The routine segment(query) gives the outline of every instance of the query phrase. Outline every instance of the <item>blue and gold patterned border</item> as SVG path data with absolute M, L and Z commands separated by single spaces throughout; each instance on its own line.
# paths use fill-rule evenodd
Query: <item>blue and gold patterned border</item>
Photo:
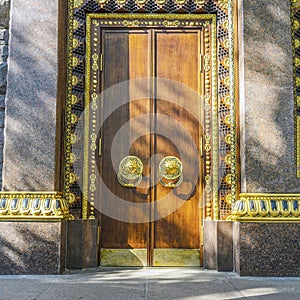
M 232 221 L 247 222 L 300 222 L 300 194 L 270 194 L 258 193 L 256 194 L 246 193 L 244 194 L 240 194 L 239 199 L 234 203 L 232 213 L 227 219 Z
M 65 199 L 62 198 L 62 193 L 56 192 L 0 192 L 0 220 L 3 221 L 60 221 L 64 219 L 73 219 L 73 216 L 69 212 L 68 204 Z
M 293 55 L 294 67 L 294 99 L 295 99 L 294 103 L 295 110 L 294 108 L 295 114 L 294 112 L 295 118 L 295 146 L 296 176 L 300 179 L 300 77 L 299 73 L 300 69 L 300 14 L 300 0 L 291 0 L 291 7 L 292 29 Z

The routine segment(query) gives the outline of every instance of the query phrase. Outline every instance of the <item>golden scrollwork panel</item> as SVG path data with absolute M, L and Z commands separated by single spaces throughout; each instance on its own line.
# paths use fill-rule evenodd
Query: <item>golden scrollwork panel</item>
M 232 213 L 228 218 L 228 220 L 243 222 L 300 222 L 300 194 L 250 194 L 244 193 L 246 194 L 240 194 L 239 199 L 234 203 Z
M 205 46 L 202 53 L 203 69 L 205 84 L 204 114 L 206 119 L 204 125 L 205 133 L 203 142 L 204 147 L 205 171 L 206 218 L 211 219 L 224 219 L 230 211 L 229 201 L 234 201 L 237 197 L 237 189 L 231 191 L 231 187 L 236 185 L 236 168 L 237 164 L 236 155 L 232 157 L 230 165 L 226 163 L 226 168 L 219 174 L 220 163 L 225 160 L 225 156 L 231 153 L 236 148 L 235 133 L 232 137 L 232 130 L 235 130 L 235 120 L 231 111 L 235 106 L 235 100 L 232 95 L 233 84 L 235 79 L 230 69 L 234 68 L 232 51 L 233 23 L 228 21 L 233 14 L 234 0 L 213 0 L 213 6 L 209 0 L 195 0 L 194 2 L 177 0 L 170 3 L 164 0 L 155 0 L 150 6 L 148 0 L 138 0 L 129 2 L 125 0 L 106 1 L 98 0 L 70 0 L 68 8 L 68 62 L 68 77 L 65 131 L 65 163 L 64 198 L 71 204 L 71 208 L 80 207 L 84 218 L 93 217 L 94 196 L 89 187 L 90 180 L 95 181 L 93 174 L 78 176 L 76 180 L 71 180 L 75 165 L 81 163 L 80 158 L 77 154 L 75 163 L 71 154 L 77 153 L 72 148 L 79 148 L 86 144 L 89 149 L 97 147 L 98 141 L 91 129 L 88 135 L 82 138 L 78 136 L 74 137 L 74 131 L 82 108 L 90 101 L 96 111 L 98 105 L 97 101 L 92 101 L 98 96 L 97 91 L 90 90 L 90 95 L 85 94 L 88 85 L 93 89 L 92 82 L 83 82 L 83 78 L 88 76 L 95 76 L 101 67 L 101 58 L 94 56 L 100 53 L 94 51 L 95 42 L 89 50 L 88 48 L 89 40 L 85 38 L 84 34 L 91 34 L 90 43 L 97 32 L 97 26 L 131 26 L 155 27 L 153 14 L 159 9 L 165 10 L 168 16 L 160 20 L 161 26 L 167 28 L 175 28 L 179 26 L 204 26 Z M 86 27 L 89 13 L 95 12 L 102 8 L 111 13 L 105 14 L 105 24 L 96 21 L 90 28 Z M 225 115 L 230 115 L 230 124 L 224 133 L 219 127 L 217 119 L 221 109 L 226 110 Z M 79 191 L 77 181 L 83 176 L 83 186 L 89 186 L 81 195 Z M 132 14 L 116 14 L 114 10 L 123 8 L 136 13 Z M 231 176 L 231 184 L 219 185 L 229 173 Z M 226 153 L 219 153 L 220 142 L 226 145 Z M 142 21 L 136 14 L 141 8 L 144 12 Z M 92 121 L 93 115 L 92 109 L 86 116 Z M 183 14 L 173 14 L 172 12 L 180 9 Z M 190 18 L 189 25 L 183 15 L 188 15 Z M 212 11 L 215 18 L 209 17 L 203 21 Z M 88 170 L 85 165 L 82 172 L 87 174 Z M 90 61 L 85 59 L 90 50 Z M 87 63 L 91 64 L 87 75 Z M 222 14 L 222 18 L 217 18 L 218 14 Z M 122 15 L 121 21 L 116 19 Z M 90 155 L 90 162 L 94 161 Z M 225 106 L 220 108 L 220 103 Z M 84 158 L 83 166 L 87 159 Z M 211 157 L 217 158 L 213 161 Z M 229 122 L 228 117 L 225 122 Z
M 33 221 L 60 221 L 64 219 L 73 219 L 73 217 L 69 211 L 68 204 L 65 199 L 62 198 L 62 193 L 56 192 L 0 192 L 0 221 L 3 220 L 10 221 L 10 220 Z
M 293 49 L 294 71 L 294 92 L 295 120 L 295 160 L 296 176 L 300 179 L 300 78 L 299 74 L 300 66 L 300 54 L 299 56 L 300 44 L 299 34 L 300 32 L 300 0 L 292 0 L 291 4 L 292 10 L 292 33 Z

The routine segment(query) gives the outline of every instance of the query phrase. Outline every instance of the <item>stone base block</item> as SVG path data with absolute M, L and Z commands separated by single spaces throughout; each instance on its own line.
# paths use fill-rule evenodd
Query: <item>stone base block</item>
M 14 274 L 58 274 L 64 271 L 65 267 L 66 226 L 66 222 L 0 222 L 0 274 L 5 274 L 9 275 Z
M 233 224 L 234 244 L 234 251 L 235 271 L 241 276 L 300 276 L 300 223 L 237 223 L 239 222 Z
M 232 222 L 226 221 L 204 221 L 204 267 L 207 269 L 221 271 L 233 271 L 233 252 L 232 229 Z
M 67 269 L 97 268 L 98 264 L 98 238 L 98 220 L 70 220 L 68 223 L 67 254 L 66 265 Z

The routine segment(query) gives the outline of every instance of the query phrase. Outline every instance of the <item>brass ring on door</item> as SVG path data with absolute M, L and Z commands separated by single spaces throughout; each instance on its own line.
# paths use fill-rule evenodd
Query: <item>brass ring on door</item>
M 143 164 L 141 160 L 138 157 L 134 156 L 125 156 L 121 161 L 119 165 L 119 168 L 117 176 L 118 182 L 123 186 L 129 188 L 134 188 L 138 186 L 141 182 L 142 180 Z
M 164 187 L 173 188 L 174 188 L 180 185 L 183 181 L 183 173 L 182 175 L 183 167 L 182 163 L 177 157 L 173 156 L 166 156 L 161 160 L 159 164 L 160 182 Z

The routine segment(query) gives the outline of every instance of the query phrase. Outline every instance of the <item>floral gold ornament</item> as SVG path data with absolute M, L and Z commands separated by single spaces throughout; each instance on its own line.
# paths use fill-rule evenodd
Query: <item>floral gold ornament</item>
M 73 153 L 71 153 L 70 156 L 70 161 L 72 164 L 76 162 L 76 155 Z
M 225 136 L 225 142 L 230 145 L 231 143 L 231 138 L 230 134 L 229 134 Z
M 227 165 L 230 165 L 231 163 L 231 155 L 229 154 L 228 153 L 225 157 L 225 161 Z
M 217 45 L 220 41 L 217 30 L 219 23 L 215 15 L 203 14 L 157 14 L 153 13 L 133 14 L 100 14 L 96 11 L 89 11 L 85 18 L 80 19 L 80 28 L 86 28 L 87 41 L 86 43 L 87 47 L 82 50 L 82 42 L 76 52 L 68 51 L 70 59 L 74 53 L 81 51 L 85 51 L 86 57 L 86 69 L 90 74 L 91 81 L 84 81 L 84 91 L 86 104 L 92 106 L 94 100 L 91 96 L 94 91 L 94 85 L 93 81 L 94 77 L 93 61 L 92 57 L 95 53 L 100 55 L 101 51 L 93 40 L 96 32 L 99 39 L 101 28 L 112 26 L 117 27 L 127 26 L 145 27 L 161 27 L 166 25 L 171 28 L 178 23 L 170 24 L 178 20 L 180 26 L 202 27 L 204 35 L 204 46 L 201 50 L 201 54 L 204 62 L 204 55 L 210 55 L 209 65 L 211 70 L 204 71 L 204 64 L 202 74 L 206 83 L 204 94 L 208 100 L 205 106 L 207 110 L 205 120 L 205 132 L 210 138 L 210 151 L 205 153 L 205 159 L 210 161 L 210 168 L 205 175 L 210 175 L 212 179 L 210 184 L 212 191 L 206 194 L 206 198 L 205 202 L 211 211 L 204 216 L 212 218 L 218 218 L 218 199 L 217 195 L 218 187 L 218 149 L 212 145 L 217 145 L 219 132 L 217 127 L 218 125 L 218 100 L 217 96 L 218 84 L 218 79 L 221 81 L 223 77 L 218 77 L 217 68 L 217 62 L 218 58 Z M 92 169 L 88 169 L 89 164 L 94 161 L 93 155 L 95 151 L 90 151 L 91 140 L 90 135 L 93 131 L 94 122 L 93 115 L 93 110 L 91 107 L 87 120 L 91 124 L 85 123 L 85 130 L 86 134 L 84 146 L 85 148 L 84 156 L 85 170 L 83 176 L 83 196 L 75 195 L 78 202 L 82 196 L 82 215 L 84 219 L 89 218 L 92 212 L 88 200 L 94 196 L 90 191 L 90 176 Z M 76 88 L 82 91 L 81 74 L 74 73 L 69 63 L 69 75 L 77 75 L 81 83 Z M 73 31 L 71 38 L 75 38 L 81 41 L 80 31 Z M 64 188 L 66 195 L 70 192 L 68 189 L 68 182 L 66 179 Z M 83 97 L 78 93 L 78 103 L 82 105 Z M 227 19 L 227 11 L 221 9 L 219 4 L 216 10 L 224 12 Z M 201 5 L 207 2 L 198 0 L 196 5 Z M 99 69 L 101 73 L 101 60 L 99 59 Z M 169 23 L 162 24 L 166 19 Z M 136 25 L 135 20 L 141 23 Z M 98 73 L 96 79 L 99 83 Z M 183 5 L 182 10 L 187 10 Z M 67 142 L 65 148 L 69 147 Z M 80 18 L 75 14 L 76 19 Z M 70 163 L 67 157 L 66 162 Z M 117 4 L 117 0 L 112 1 Z M 66 164 L 66 168 L 71 167 Z M 71 186 L 71 190 L 76 193 Z M 99 94 L 98 89 L 95 93 Z M 225 59 L 227 56 L 221 58 Z M 128 22 L 122 23 L 127 20 Z
M 180 5 L 184 5 L 185 4 L 187 0 L 175 0 L 176 4 Z
M 85 0 L 74 0 L 74 8 L 79 8 L 83 5 L 84 1 Z
M 71 114 L 71 119 L 70 117 L 71 124 L 76 124 L 78 120 L 77 116 L 75 114 Z
M 265 221 L 266 222 L 294 221 L 299 222 L 300 212 L 300 195 L 294 194 L 246 194 L 240 194 L 240 199 L 235 202 L 233 206 L 232 213 L 228 220 L 243 222 L 253 222 L 257 221 L 261 222 Z
M 140 23 L 140 21 L 138 20 L 125 20 L 122 22 L 123 26 L 128 27 L 134 27 L 139 25 Z
M 299 8 L 300 4 L 300 0 L 294 0 L 290 1 L 292 2 L 292 8 Z
M 73 47 L 74 49 L 78 47 L 79 43 L 79 41 L 78 40 L 74 38 L 73 41 Z
M 218 2 L 221 8 L 223 8 L 227 9 L 228 7 L 228 0 L 218 0 Z
M 0 192 L 0 220 L 11 221 L 17 220 L 32 221 L 60 221 L 63 219 L 75 219 L 69 212 L 68 205 L 66 201 L 62 197 L 61 193 L 55 192 Z
M 69 203 L 74 203 L 76 198 L 74 194 L 72 193 L 70 193 L 69 198 Z
M 78 78 L 74 75 L 72 77 L 72 85 L 75 86 L 78 82 Z
M 134 156 L 126 156 L 126 157 L 122 159 L 119 165 L 119 168 L 117 176 L 118 180 L 121 185 L 125 187 L 132 188 L 136 187 L 141 183 L 142 179 L 143 166 L 142 162 L 138 157 Z
M 225 77 L 223 81 L 226 86 L 230 86 L 230 77 Z
M 298 39 L 300 27 L 300 20 L 299 15 L 300 1 L 298 0 L 296 1 L 292 0 L 292 31 L 293 49 L 294 71 L 294 99 L 295 107 L 294 111 L 295 133 L 295 172 L 297 177 L 300 178 L 300 122 L 299 113 L 298 89 L 300 85 L 299 69 L 300 65 L 300 61 L 299 52 L 300 42 Z
M 222 27 L 227 30 L 228 30 L 228 24 L 229 26 L 228 21 L 229 20 L 225 20 L 222 24 Z
M 148 1 L 146 0 L 135 0 L 136 4 L 139 5 L 143 5 Z
M 70 183 L 72 183 L 76 182 L 76 175 L 74 173 L 70 173 L 70 175 L 69 173 Z
M 231 194 L 227 194 L 225 198 L 226 203 L 230 205 L 232 204 L 232 198 Z
M 222 43 L 223 47 L 226 49 L 230 48 L 229 47 L 229 39 L 225 39 Z
M 231 183 L 231 174 L 227 174 L 225 178 L 225 182 L 230 185 Z
M 74 67 L 76 67 L 77 66 L 79 62 L 78 58 L 74 56 L 73 58 L 72 65 Z
M 75 105 L 78 101 L 78 99 L 76 95 L 72 95 L 72 102 L 71 100 L 72 105 Z
M 159 5 L 164 5 L 166 2 L 166 0 L 156 0 L 155 2 Z
M 183 179 L 183 173 L 182 175 L 183 168 L 182 163 L 177 157 L 173 156 L 167 156 L 160 161 L 159 168 L 160 178 L 160 182 L 164 187 L 173 188 L 178 186 L 182 183 Z
M 109 0 L 95 0 L 100 6 L 106 4 L 108 1 Z
M 74 19 L 73 22 L 73 29 L 76 30 L 79 26 L 79 22 L 78 21 Z
M 226 125 L 230 126 L 230 115 L 226 115 L 224 119 L 224 121 Z

